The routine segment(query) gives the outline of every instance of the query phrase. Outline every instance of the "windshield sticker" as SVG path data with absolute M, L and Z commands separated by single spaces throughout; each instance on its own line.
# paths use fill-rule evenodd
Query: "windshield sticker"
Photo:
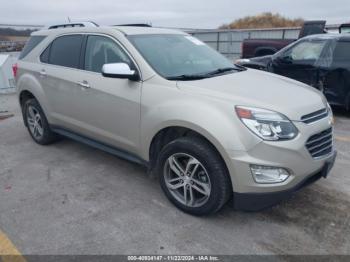
M 203 43 L 203 42 L 199 40 L 194 37 L 190 36 L 187 36 L 185 37 L 193 43 L 197 45 L 205 45 L 205 43 Z

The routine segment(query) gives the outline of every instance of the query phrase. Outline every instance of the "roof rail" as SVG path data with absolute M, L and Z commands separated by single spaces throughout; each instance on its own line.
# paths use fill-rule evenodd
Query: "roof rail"
M 125 24 L 113 25 L 116 26 L 123 26 L 138 27 L 151 27 L 153 26 L 149 24 L 139 23 L 137 24 Z
M 49 29 L 68 28 L 75 27 L 98 27 L 99 25 L 94 22 L 90 21 L 86 21 L 88 22 L 75 22 L 62 24 L 52 25 L 47 28 Z

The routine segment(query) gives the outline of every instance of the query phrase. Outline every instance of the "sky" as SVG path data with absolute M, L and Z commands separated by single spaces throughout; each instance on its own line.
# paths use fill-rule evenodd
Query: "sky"
M 185 28 L 205 28 L 207 29 L 216 28 L 223 24 L 248 15 L 253 15 L 265 12 L 279 13 L 290 18 L 318 19 L 327 20 L 327 24 L 336 24 L 346 22 L 350 22 L 350 4 L 348 0 L 226 0 L 114 0 L 0 0 L 0 24 L 29 24 L 48 25 L 58 23 L 67 22 L 67 16 L 73 21 L 84 21 L 91 20 L 96 22 L 101 25 L 110 25 L 128 23 L 151 23 L 155 26 Z

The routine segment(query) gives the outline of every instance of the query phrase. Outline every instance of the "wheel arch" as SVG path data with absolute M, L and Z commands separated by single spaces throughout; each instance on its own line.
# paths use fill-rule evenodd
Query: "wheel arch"
M 34 99 L 38 100 L 37 99 L 33 93 L 25 89 L 21 91 L 18 96 L 20 105 L 21 105 L 21 107 L 23 106 L 24 102 L 28 100 L 29 99 Z
M 17 82 L 17 88 L 18 100 L 21 107 L 22 107 L 24 101 L 29 98 L 33 98 L 37 100 L 45 114 L 49 121 L 50 119 L 50 115 L 46 113 L 50 112 L 46 101 L 46 97 L 43 89 L 41 84 L 33 75 L 29 74 L 22 74 Z
M 180 137 L 189 136 L 198 137 L 208 142 L 212 147 L 214 151 L 218 153 L 218 155 L 224 163 L 225 167 L 232 185 L 233 185 L 231 175 L 229 171 L 229 168 L 231 164 L 230 157 L 226 152 L 224 148 L 216 138 L 208 132 L 202 128 L 198 126 L 194 126 L 192 122 L 190 125 L 186 125 L 186 123 L 175 123 L 177 124 L 163 126 L 163 127 L 158 129 L 152 137 L 146 149 L 150 169 L 152 170 L 156 165 L 157 158 L 159 153 L 163 147 L 172 141 Z

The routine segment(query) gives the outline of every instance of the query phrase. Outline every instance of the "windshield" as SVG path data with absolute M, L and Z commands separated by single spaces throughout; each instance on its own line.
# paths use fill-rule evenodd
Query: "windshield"
M 170 80 L 185 80 L 198 79 L 216 76 L 220 74 L 234 72 L 242 69 L 236 66 L 223 56 L 199 40 L 189 35 L 169 35 L 162 34 L 158 35 L 139 35 L 129 36 L 130 40 L 153 69 L 162 76 Z

